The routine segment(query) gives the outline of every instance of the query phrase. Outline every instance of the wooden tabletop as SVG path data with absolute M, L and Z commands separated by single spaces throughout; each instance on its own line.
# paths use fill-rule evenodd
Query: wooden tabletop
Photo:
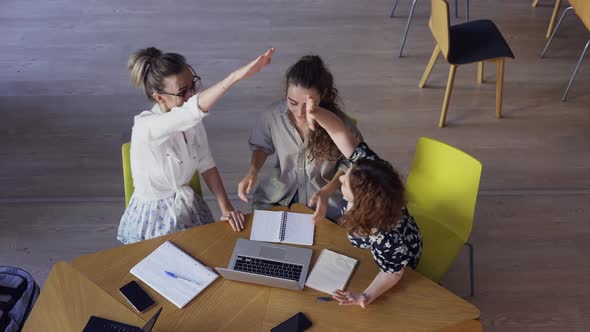
M 480 320 L 468 320 L 442 329 L 437 331 L 438 332 L 482 332 L 483 328 Z
M 393 330 L 416 331 L 433 331 L 466 321 L 479 318 L 479 310 L 471 304 L 410 269 L 399 284 L 376 300 L 364 310 L 358 306 L 340 306 L 334 302 L 317 302 L 316 297 L 326 295 L 306 287 L 303 291 L 294 291 L 236 282 L 220 278 L 200 294 L 183 309 L 178 309 L 147 286 L 144 287 L 164 309 L 156 326 L 161 331 L 228 330 L 253 331 L 268 330 L 300 311 L 306 314 L 314 325 L 307 331 L 360 330 L 389 331 Z M 74 260 L 73 266 L 120 302 L 130 307 L 118 291 L 121 286 L 135 278 L 129 272 L 131 268 L 165 241 L 170 240 L 201 262 L 212 267 L 226 267 L 238 238 L 250 238 L 252 215 L 248 215 L 246 229 L 239 233 L 233 232 L 227 223 L 214 223 L 165 236 L 80 257 Z M 322 249 L 327 248 L 360 260 L 347 289 L 361 291 L 365 289 L 379 271 L 372 258 L 370 251 L 352 247 L 342 228 L 326 220 L 316 226 L 312 260 L 313 265 Z M 312 212 L 306 206 L 295 204 L 290 211 L 308 213 Z M 147 320 L 157 309 L 151 309 L 141 316 Z
M 32 332 L 47 331 L 80 332 L 85 326 L 89 319 L 93 315 L 140 327 L 142 327 L 146 322 L 84 276 L 70 265 L 64 262 L 58 262 L 53 267 L 38 299 L 30 315 L 27 320 L 23 330 Z

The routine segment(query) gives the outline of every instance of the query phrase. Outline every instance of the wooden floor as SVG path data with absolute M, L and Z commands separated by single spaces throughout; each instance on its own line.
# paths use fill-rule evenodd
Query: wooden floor
M 416 88 L 434 46 L 428 27 L 429 1 L 418 1 L 403 59 L 396 56 L 411 1 L 401 1 L 395 18 L 388 18 L 393 1 L 375 0 L 344 1 L 330 0 L 281 1 L 273 0 L 139 1 L 4 0 L 0 2 L 0 159 L 0 265 L 17 265 L 31 271 L 42 284 L 53 262 L 119 245 L 114 237 L 123 208 L 123 191 L 119 146 L 129 139 L 133 115 L 149 106 L 139 91 L 132 89 L 125 66 L 128 53 L 150 45 L 184 54 L 209 85 L 271 45 L 278 49 L 271 66 L 255 78 L 238 84 L 206 120 L 211 145 L 232 200 L 245 211 L 249 208 L 236 200 L 236 185 L 245 172 L 250 157 L 246 141 L 258 113 L 283 96 L 283 72 L 300 56 L 312 52 L 321 55 L 332 70 L 347 111 L 356 117 L 368 143 L 407 175 L 417 139 L 422 136 L 434 137 L 464 150 L 483 162 L 484 168 L 472 239 L 476 249 L 476 296 L 469 300 L 481 308 L 485 331 L 586 331 L 590 325 L 590 178 L 590 62 L 585 58 L 566 104 L 559 100 L 589 33 L 574 15 L 566 19 L 545 60 L 539 58 L 553 2 L 545 0 L 536 9 L 526 0 L 471 0 L 471 19 L 490 18 L 496 22 L 517 57 L 506 62 L 503 120 L 494 119 L 495 69 L 487 65 L 482 86 L 476 85 L 476 65 L 459 66 L 445 129 L 436 128 L 449 66 L 440 58 L 425 89 Z M 460 296 L 468 294 L 467 254 L 462 252 L 443 283 Z M 218 217 L 218 209 L 207 192 L 206 199 Z

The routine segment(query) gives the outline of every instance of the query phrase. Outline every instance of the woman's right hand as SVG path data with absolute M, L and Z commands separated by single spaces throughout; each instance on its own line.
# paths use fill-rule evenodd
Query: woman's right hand
M 316 205 L 315 211 L 312 218 L 313 224 L 317 224 L 326 218 L 328 207 L 329 198 L 330 194 L 324 189 L 320 189 L 318 192 L 314 193 L 308 203 L 309 207 Z
M 255 184 L 257 179 L 257 175 L 256 172 L 250 171 L 249 171 L 247 175 L 241 180 L 238 186 L 238 195 L 241 200 L 247 203 L 249 202 L 249 198 L 246 196 L 250 194 Z
M 250 77 L 259 72 L 267 65 L 271 62 L 272 56 L 275 51 L 275 47 L 269 49 L 263 54 L 262 54 L 252 61 L 246 65 L 240 68 L 233 73 L 238 81 Z

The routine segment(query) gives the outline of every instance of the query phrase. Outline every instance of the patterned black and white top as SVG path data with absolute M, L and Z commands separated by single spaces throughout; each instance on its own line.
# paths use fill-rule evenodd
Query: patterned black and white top
M 407 209 L 405 207 L 402 213 L 401 220 L 392 227 L 390 231 L 386 232 L 375 232 L 366 237 L 359 237 L 349 234 L 348 237 L 353 246 L 365 249 L 370 248 L 373 256 L 374 260 L 381 270 L 388 273 L 393 273 L 401 271 L 406 266 L 416 269 L 422 252 L 422 241 L 420 231 L 417 225 Z M 347 162 L 351 164 L 361 159 L 378 160 L 382 160 L 368 147 L 366 143 L 362 142 L 355 150 Z

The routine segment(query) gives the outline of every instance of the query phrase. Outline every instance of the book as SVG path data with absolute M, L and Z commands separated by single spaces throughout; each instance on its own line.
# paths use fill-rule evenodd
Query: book
M 306 282 L 305 286 L 332 295 L 336 289 L 344 290 L 358 262 L 356 259 L 343 255 L 327 249 L 323 249 Z
M 312 214 L 297 213 L 285 211 L 274 211 L 254 210 L 254 219 L 251 233 L 250 240 L 308 245 L 313 245 L 315 225 L 312 220 Z
M 219 276 L 208 267 L 204 265 L 175 245 L 170 241 L 166 241 L 131 269 L 131 273 L 180 309 L 190 302 L 194 298 L 215 280 Z M 165 273 L 170 272 L 178 276 L 178 278 L 173 278 Z

